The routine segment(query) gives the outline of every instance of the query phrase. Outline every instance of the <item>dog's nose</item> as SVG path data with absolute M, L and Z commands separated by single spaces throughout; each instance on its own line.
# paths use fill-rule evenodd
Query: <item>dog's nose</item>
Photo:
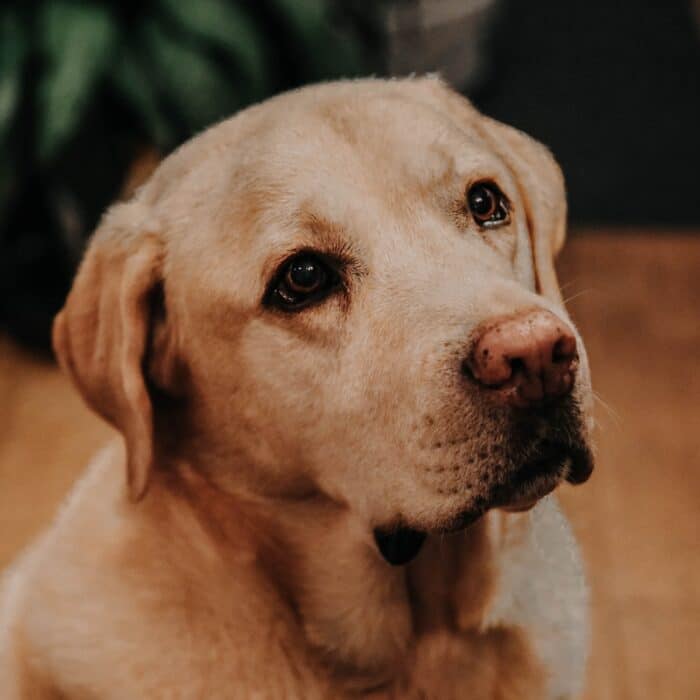
M 493 396 L 503 403 L 516 407 L 525 408 L 560 398 L 571 392 L 578 363 L 576 339 L 570 327 L 551 312 L 543 309 L 535 309 L 513 316 L 492 320 L 476 331 L 469 356 L 465 363 L 470 374 L 483 386 L 493 390 Z

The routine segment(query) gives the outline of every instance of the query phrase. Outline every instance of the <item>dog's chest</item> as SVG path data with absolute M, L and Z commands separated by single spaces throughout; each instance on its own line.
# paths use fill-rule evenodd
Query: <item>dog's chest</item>
M 427 540 L 423 551 L 405 570 L 411 621 L 402 652 L 395 659 L 390 682 L 368 698 L 529 698 L 574 697 L 581 691 L 586 659 L 587 638 L 585 585 L 571 532 L 553 500 L 522 516 L 508 516 L 507 523 L 491 518 L 458 535 Z
M 543 671 L 526 631 L 517 625 L 498 624 L 489 626 L 485 624 L 495 594 L 498 574 L 488 525 L 485 520 L 467 531 L 448 537 L 428 538 L 418 557 L 400 572 L 406 593 L 404 605 L 387 606 L 385 599 L 365 609 L 366 646 L 372 642 L 373 649 L 358 666 L 339 664 L 346 671 L 337 680 L 344 693 L 336 692 L 335 698 L 345 694 L 356 697 L 359 687 L 361 696 L 381 700 L 404 698 L 441 699 L 468 697 L 475 700 L 497 698 L 541 698 L 545 696 Z M 370 633 L 371 622 L 378 619 L 383 620 L 379 633 Z
M 540 662 L 534 654 L 526 632 L 518 628 L 502 626 L 489 629 L 458 632 L 451 630 L 434 630 L 418 638 L 412 650 L 407 656 L 401 675 L 383 695 L 387 698 L 420 698 L 424 700 L 439 700 L 468 697 L 472 700 L 491 700 L 495 698 L 540 699 L 546 696 L 546 676 Z
M 488 625 L 486 621 L 499 587 L 499 569 L 490 524 L 485 520 L 469 530 L 450 537 L 428 539 L 424 550 L 407 571 L 413 622 L 413 637 L 403 664 L 401 673 L 388 697 L 445 698 L 469 696 L 475 700 L 497 697 L 542 698 L 545 694 L 545 678 L 542 665 L 535 652 L 527 630 L 517 625 L 501 624 Z

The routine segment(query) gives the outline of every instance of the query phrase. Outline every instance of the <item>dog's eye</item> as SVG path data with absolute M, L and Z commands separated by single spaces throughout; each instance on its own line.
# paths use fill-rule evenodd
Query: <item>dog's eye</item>
M 467 194 L 467 202 L 469 210 L 477 224 L 482 227 L 493 227 L 507 224 L 509 220 L 509 203 L 506 197 L 495 184 L 488 182 L 478 182 L 470 187 Z
M 317 256 L 311 253 L 300 253 L 287 260 L 282 266 L 274 278 L 266 296 L 266 304 L 288 311 L 294 311 L 321 300 L 337 287 L 339 280 L 337 272 L 327 263 Z

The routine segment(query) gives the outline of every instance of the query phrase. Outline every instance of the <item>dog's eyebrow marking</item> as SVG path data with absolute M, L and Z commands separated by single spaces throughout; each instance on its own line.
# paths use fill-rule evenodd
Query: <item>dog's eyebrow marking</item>
M 322 216 L 315 212 L 306 205 L 302 205 L 299 210 L 297 216 L 300 228 L 311 232 L 315 235 L 322 239 L 329 239 L 337 241 L 345 239 L 345 232 L 342 226 Z
M 344 226 L 321 215 L 307 205 L 302 205 L 296 215 L 297 225 L 300 231 L 310 233 L 315 245 L 325 252 L 331 254 L 346 264 L 348 272 L 355 276 L 362 277 L 368 272 L 362 261 L 362 256 Z

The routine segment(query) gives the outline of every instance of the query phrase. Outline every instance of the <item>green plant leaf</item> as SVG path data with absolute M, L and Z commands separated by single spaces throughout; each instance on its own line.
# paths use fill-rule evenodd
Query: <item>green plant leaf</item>
M 0 165 L 0 235 L 4 224 L 4 218 L 13 185 L 13 169 L 8 161 L 3 159 L 3 161 Z M 7 156 L 4 153 L 4 158 Z
M 224 75 L 219 67 L 202 51 L 197 48 L 177 39 L 167 32 L 156 22 L 149 20 L 142 24 L 144 42 L 153 72 L 155 82 L 185 121 L 190 130 L 194 131 L 209 125 L 213 122 L 227 116 L 241 105 L 241 100 L 234 80 Z
M 249 84 L 249 91 L 255 97 L 259 97 L 265 92 L 267 80 L 265 45 L 265 39 L 245 10 L 230 0 L 197 0 L 193 2 L 183 2 L 183 0 L 159 0 L 160 5 L 177 23 L 183 29 L 192 35 L 224 50 L 237 60 Z
M 165 149 L 172 147 L 175 137 L 174 129 L 165 116 L 158 101 L 157 90 L 150 84 L 147 74 L 143 69 L 137 56 L 129 48 L 124 48 L 120 53 L 111 71 L 111 78 L 118 92 L 131 106 L 141 120 L 145 130 L 156 146 Z
M 40 77 L 37 89 L 38 122 L 37 141 L 37 152 L 41 161 L 46 162 L 52 159 L 63 144 L 76 130 L 89 103 L 93 88 L 103 75 L 112 55 L 118 36 L 118 27 L 107 6 L 64 0 L 48 0 L 41 5 L 38 18 L 38 32 L 39 46 L 47 63 L 45 71 Z
M 328 3 L 324 0 L 273 0 L 273 4 L 285 18 L 293 32 L 297 34 L 306 41 L 314 43 L 319 33 L 323 32 L 327 17 Z
M 10 128 L 20 100 L 21 90 L 21 74 L 25 56 L 27 52 L 27 41 L 24 28 L 13 8 L 3 8 L 0 18 L 0 144 L 1 146 Z
M 307 79 L 314 80 L 353 76 L 363 71 L 365 64 L 362 45 L 350 33 L 340 31 L 333 27 L 331 15 L 331 6 L 328 0 L 272 0 L 280 15 L 284 17 L 292 34 L 296 35 L 299 46 L 299 51 L 303 58 Z

